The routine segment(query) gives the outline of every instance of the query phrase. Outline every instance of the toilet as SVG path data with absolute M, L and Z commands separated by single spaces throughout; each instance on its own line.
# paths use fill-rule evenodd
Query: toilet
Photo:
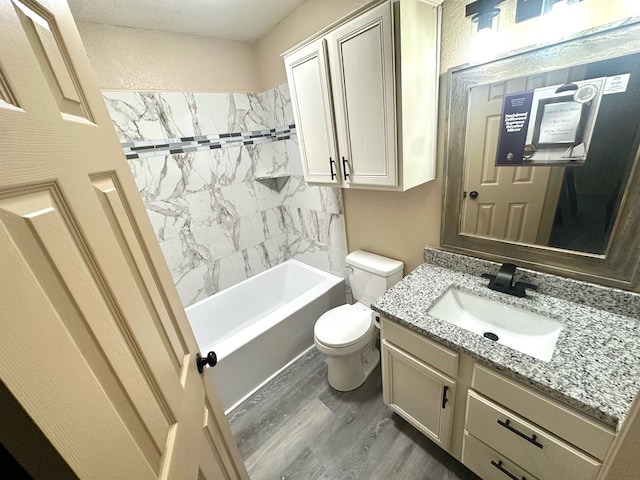
M 368 306 L 402 278 L 404 264 L 402 262 L 364 251 L 358 250 L 346 256 L 347 272 L 354 300 L 358 303 L 338 306 L 325 313 L 316 321 L 314 329 L 314 342 L 319 351 L 327 355 L 326 359 L 329 384 L 338 391 L 349 391 L 358 388 L 367 378 L 380 361 L 380 354 L 375 344 L 380 326 L 375 313 Z

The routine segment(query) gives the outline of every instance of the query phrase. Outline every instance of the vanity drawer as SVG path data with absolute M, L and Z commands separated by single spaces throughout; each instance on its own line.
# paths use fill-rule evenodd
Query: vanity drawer
M 615 436 L 614 430 L 555 401 L 545 395 L 502 376 L 480 365 L 476 365 L 474 369 L 472 388 L 507 408 L 525 417 L 529 420 L 597 458 L 603 460 Z
M 583 453 L 544 430 L 524 419 L 482 397 L 472 390 L 469 390 L 465 428 L 471 434 L 541 480 L 587 480 L 594 479 L 601 465 L 597 460 Z
M 523 470 L 505 457 L 501 455 L 465 431 L 463 439 L 462 463 L 484 480 L 505 480 L 509 478 L 509 474 L 519 480 L 523 479 L 530 480 L 537 480 L 534 476 Z
M 458 362 L 459 354 L 431 340 L 420 334 L 398 324 L 382 316 L 381 327 L 382 325 L 382 338 L 404 350 L 410 354 L 451 377 L 456 378 L 458 371 Z

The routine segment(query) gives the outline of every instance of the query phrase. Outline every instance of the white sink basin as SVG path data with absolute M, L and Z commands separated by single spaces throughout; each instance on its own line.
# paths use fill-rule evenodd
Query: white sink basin
M 556 320 L 471 294 L 451 287 L 443 296 L 428 312 L 431 315 L 482 336 L 546 362 L 550 361 L 557 341 L 563 325 Z

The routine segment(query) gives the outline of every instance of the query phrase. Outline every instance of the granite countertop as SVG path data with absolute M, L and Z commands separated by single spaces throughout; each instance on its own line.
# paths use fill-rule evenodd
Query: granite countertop
M 552 295 L 529 291 L 526 298 L 519 298 L 487 289 L 488 280 L 480 278 L 477 272 L 469 273 L 427 263 L 420 266 L 371 305 L 373 309 L 393 320 L 453 349 L 471 356 L 477 361 L 555 398 L 615 428 L 619 428 L 636 394 L 640 389 L 640 320 L 609 310 L 602 310 Z M 551 360 L 544 362 L 429 315 L 428 310 L 451 286 L 462 290 L 559 320 L 563 326 Z M 579 288 L 581 283 L 571 279 L 569 284 Z M 550 286 L 553 275 L 543 274 Z M 585 284 L 587 289 L 594 284 Z

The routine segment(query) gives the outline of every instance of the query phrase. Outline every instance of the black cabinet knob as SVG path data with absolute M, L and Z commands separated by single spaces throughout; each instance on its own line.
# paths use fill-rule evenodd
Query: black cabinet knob
M 476 191 L 471 191 L 469 195 L 471 199 L 476 199 L 478 196 L 478 192 Z
M 206 357 L 202 357 L 202 355 L 198 352 L 196 355 L 196 363 L 199 373 L 202 373 L 205 365 L 212 367 L 217 364 L 217 356 L 214 351 L 210 351 Z

